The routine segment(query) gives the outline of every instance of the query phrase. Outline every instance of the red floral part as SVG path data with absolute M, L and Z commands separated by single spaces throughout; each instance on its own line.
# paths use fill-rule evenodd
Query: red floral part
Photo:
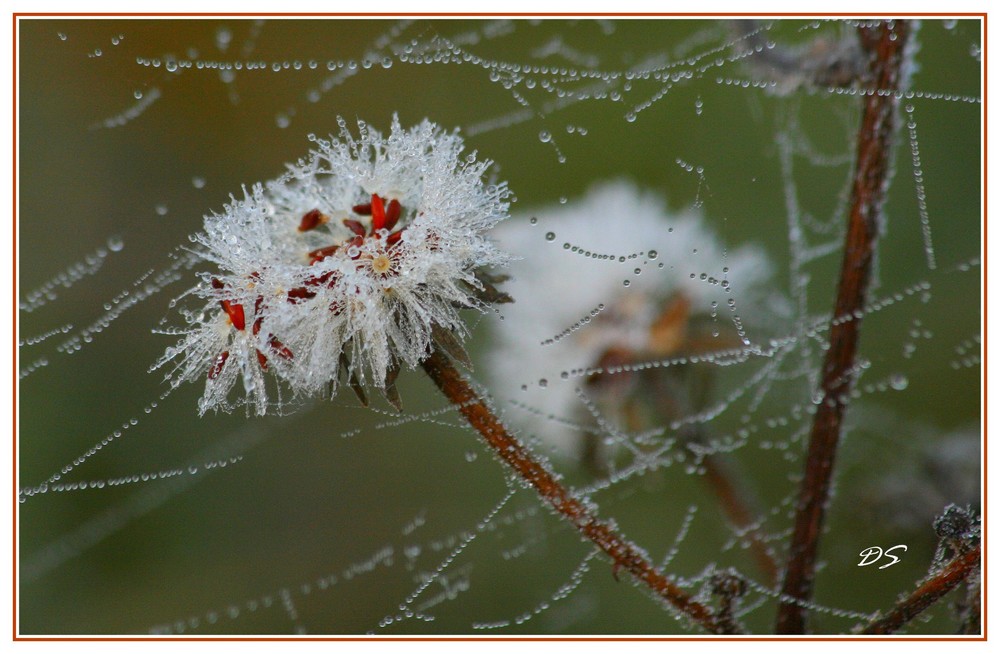
M 208 373 L 208 378 L 211 380 L 217 378 L 221 372 L 229 356 L 229 351 L 222 351 L 216 358 L 212 367 Z
M 318 209 L 313 209 L 305 214 L 302 219 L 298 228 L 298 231 L 302 232 L 309 231 L 328 221 L 329 217 L 324 214 Z

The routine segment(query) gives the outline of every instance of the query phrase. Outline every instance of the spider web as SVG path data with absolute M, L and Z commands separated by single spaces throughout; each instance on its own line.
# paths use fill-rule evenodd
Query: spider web
M 426 117 L 461 133 L 518 195 L 509 227 L 527 259 L 568 289 L 558 296 L 516 297 L 516 305 L 468 318 L 474 328 L 471 380 L 511 426 L 676 581 L 707 604 L 710 575 L 733 566 L 751 582 L 737 616 L 752 632 L 770 633 L 777 594 L 759 555 L 783 561 L 829 324 L 853 160 L 860 93 L 825 78 L 821 61 L 850 61 L 851 24 L 822 21 L 739 23 L 723 21 L 31 21 L 20 22 L 21 104 L 19 542 L 20 633 L 321 634 L 376 633 L 678 633 L 692 627 L 631 581 L 516 481 L 418 372 L 399 381 L 405 411 L 358 407 L 347 394 L 276 417 L 196 416 L 197 387 L 169 391 L 148 367 L 172 341 L 162 335 L 171 300 L 193 283 L 194 261 L 183 247 L 206 214 L 247 183 L 273 178 L 308 149 L 308 134 L 327 135 L 339 114 L 385 128 L 394 112 L 406 126 Z M 893 602 L 926 572 L 936 545 L 930 523 L 947 502 L 978 503 L 980 387 L 980 24 L 975 21 L 927 21 L 920 27 L 896 142 L 895 164 L 874 286 L 863 319 L 860 356 L 813 613 L 816 632 L 843 633 Z M 692 305 L 712 346 L 699 353 L 644 354 L 623 364 L 548 356 L 616 315 L 616 301 L 668 285 L 672 268 L 721 295 Z M 609 216 L 603 228 L 577 236 L 550 217 L 601 185 L 625 181 L 657 199 L 671 215 L 694 214 L 704 231 L 681 247 L 701 251 L 701 259 L 666 258 L 661 235 L 630 231 L 631 216 Z M 630 424 L 589 379 L 612 385 L 646 375 L 683 394 L 705 385 L 705 397 L 675 401 L 679 409 Z M 733 522 L 709 480 L 720 466 L 740 484 L 753 518 L 747 526 Z M 879 573 L 856 566 L 861 549 L 908 544 L 903 562 Z M 617 290 L 574 308 L 573 283 L 608 270 Z M 771 263 L 772 274 L 756 293 L 737 262 L 744 245 Z M 518 321 L 518 307 L 535 301 L 558 326 L 548 331 Z M 953 632 L 949 608 L 942 603 L 912 633 Z M 495 356 L 532 359 L 532 372 L 490 373 Z M 578 450 L 589 438 L 606 452 L 595 470 Z M 497 356 L 505 329 L 516 335 Z M 885 514 L 910 518 L 888 526 Z

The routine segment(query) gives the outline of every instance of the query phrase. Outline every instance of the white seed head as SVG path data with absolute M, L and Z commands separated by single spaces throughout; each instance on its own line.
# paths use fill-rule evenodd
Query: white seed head
M 772 268 L 762 249 L 750 245 L 726 250 L 697 211 L 669 213 L 660 198 L 625 182 L 610 182 L 593 187 L 582 199 L 536 211 L 499 227 L 494 233 L 502 247 L 522 257 L 509 266 L 513 279 L 503 287 L 517 302 L 503 308 L 504 320 L 496 323 L 494 346 L 490 356 L 490 371 L 498 397 L 511 399 L 527 406 L 509 414 L 520 426 L 541 437 L 555 455 L 572 456 L 579 451 L 581 431 L 551 423 L 550 418 L 588 427 L 591 421 L 576 389 L 595 396 L 588 384 L 588 370 L 615 365 L 615 353 L 626 352 L 639 362 L 667 360 L 685 347 L 685 330 L 696 317 L 717 330 L 719 347 L 738 346 L 753 333 L 739 334 L 733 318 L 739 314 L 742 328 L 773 298 L 764 296 Z
M 405 131 L 394 116 L 388 137 L 359 121 L 359 136 L 352 134 L 342 119 L 339 136 L 319 141 L 306 158 L 288 166 L 285 174 L 266 184 L 257 184 L 205 219 L 204 230 L 194 237 L 197 254 L 217 269 L 200 274 L 200 283 L 181 296 L 198 301 L 198 308 L 181 311 L 187 324 L 183 339 L 165 353 L 155 368 L 172 365 L 171 384 L 207 379 L 199 411 L 228 410 L 244 404 L 259 415 L 281 406 L 280 389 L 288 388 L 296 398 L 336 391 L 342 372 L 361 383 L 383 388 L 396 367 L 414 367 L 428 355 L 434 324 L 464 335 L 465 328 L 457 310 L 462 307 L 482 308 L 475 292 L 482 286 L 474 274 L 477 268 L 506 265 L 508 258 L 484 234 L 507 216 L 509 192 L 505 184 L 486 185 L 482 178 L 491 162 L 463 156 L 463 140 L 427 121 Z M 238 378 L 243 380 L 243 395 L 231 391 Z

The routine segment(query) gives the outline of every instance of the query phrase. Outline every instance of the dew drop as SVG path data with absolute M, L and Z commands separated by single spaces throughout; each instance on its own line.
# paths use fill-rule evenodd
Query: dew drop
M 108 238 L 107 245 L 109 250 L 113 252 L 118 252 L 122 250 L 124 246 L 123 240 L 119 235 L 115 235 Z
M 478 456 L 477 452 L 473 451 L 467 451 L 464 456 L 465 460 L 470 463 L 475 461 Z
M 631 281 L 627 279 L 626 279 L 624 280 L 623 281 L 623 286 L 627 287 L 631 285 Z
M 275 118 L 276 124 L 278 128 L 283 129 L 287 128 L 290 124 L 290 120 L 288 116 L 283 113 L 278 113 Z
M 554 241 L 556 237 L 555 233 L 550 231 L 550 232 L 546 233 L 545 237 L 547 241 Z
M 160 204 L 155 207 L 155 212 L 160 216 L 165 216 L 168 212 L 168 207 L 164 204 Z
M 640 275 L 641 273 L 641 268 L 635 268 L 634 270 L 634 274 L 636 275 Z
M 906 389 L 908 385 L 908 379 L 905 375 L 897 373 L 890 377 L 890 385 L 894 390 L 901 391 Z
M 566 197 L 560 197 L 559 200 L 559 204 L 566 204 L 568 200 Z
M 625 116 L 626 121 L 630 123 L 631 123 L 635 122 L 636 118 L 636 116 L 635 112 L 628 112 Z
M 655 260 L 658 256 L 658 252 L 655 250 L 649 250 L 647 254 L 647 257 L 651 260 Z
M 538 386 L 541 388 L 547 388 L 548 384 L 548 380 L 545 378 L 540 378 L 538 382 Z
M 205 187 L 206 181 L 203 177 L 196 176 L 192 178 L 192 185 L 197 189 L 201 189 Z
M 537 225 L 538 221 L 537 217 L 532 217 L 529 222 L 533 226 Z
M 552 138 L 551 133 L 547 130 L 542 130 L 539 134 L 539 140 L 544 143 L 550 142 Z
M 138 100 L 142 99 L 143 95 L 144 95 L 142 90 L 136 89 L 133 93 L 133 97 L 137 100 Z
M 67 40 L 68 36 L 64 33 L 59 32 L 57 35 L 60 40 L 65 41 Z

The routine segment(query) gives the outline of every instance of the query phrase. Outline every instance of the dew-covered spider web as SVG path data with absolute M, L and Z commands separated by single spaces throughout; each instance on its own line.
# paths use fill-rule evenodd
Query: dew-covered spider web
M 333 399 L 276 403 L 263 419 L 237 410 L 198 418 L 201 382 L 172 389 L 151 366 L 176 339 L 172 304 L 206 267 L 191 254 L 189 237 L 242 186 L 275 178 L 312 148 L 309 136 L 337 135 L 337 116 L 387 132 L 394 113 L 406 127 L 427 118 L 463 136 L 467 150 L 494 162 L 488 182 L 507 181 L 517 201 L 494 236 L 517 260 L 503 285 L 515 302 L 467 313 L 470 382 L 522 439 L 676 583 L 711 607 L 720 573 L 733 569 L 747 582 L 733 615 L 749 633 L 772 633 L 781 577 L 831 320 L 862 320 L 860 347 L 810 617 L 816 633 L 846 633 L 888 608 L 929 571 L 938 543 L 931 524 L 949 503 L 979 508 L 981 466 L 981 24 L 974 20 L 932 20 L 913 26 L 900 98 L 891 178 L 871 292 L 859 315 L 832 317 L 863 93 L 857 24 L 833 21 L 613 20 L 87 20 L 20 20 L 19 32 L 19 629 L 21 634 L 655 634 L 702 633 L 598 551 L 511 473 L 418 369 L 400 374 L 401 413 L 378 397 L 365 409 L 345 384 Z M 954 633 L 969 621 L 971 592 L 964 586 L 904 629 L 913 634 Z M 862 549 L 907 545 L 897 566 L 857 566 Z

